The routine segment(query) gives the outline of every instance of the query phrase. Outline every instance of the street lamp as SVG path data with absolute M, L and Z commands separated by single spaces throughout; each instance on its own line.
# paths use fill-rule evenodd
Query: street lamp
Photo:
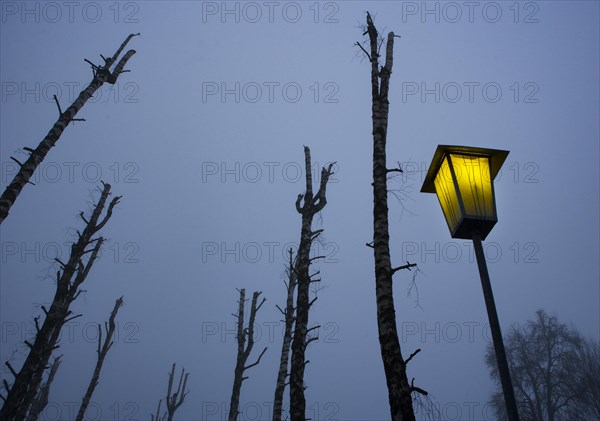
M 505 160 L 509 151 L 459 146 L 439 145 L 436 150 L 421 190 L 425 193 L 436 193 L 448 225 L 452 238 L 473 239 L 474 246 L 495 352 L 508 417 L 510 421 L 519 421 L 518 413 L 492 290 L 482 245 L 483 241 L 497 222 L 497 217 L 493 181 Z

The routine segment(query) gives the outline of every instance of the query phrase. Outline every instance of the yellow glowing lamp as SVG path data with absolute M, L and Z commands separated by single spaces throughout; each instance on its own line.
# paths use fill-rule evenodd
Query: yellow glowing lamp
M 497 219 L 493 181 L 510 151 L 460 146 L 438 145 L 422 187 L 421 192 L 430 193 L 436 193 L 448 225 L 452 238 L 467 239 L 472 239 L 474 233 L 479 233 L 483 241 L 496 223 Z

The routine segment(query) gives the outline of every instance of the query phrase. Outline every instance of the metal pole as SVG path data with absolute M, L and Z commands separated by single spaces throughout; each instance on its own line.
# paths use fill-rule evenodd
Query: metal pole
M 501 332 L 488 271 L 484 254 L 480 235 L 476 233 L 472 236 L 484 297 L 492 335 L 496 358 L 503 391 L 504 399 L 509 421 L 519 421 L 517 406 L 511 379 Z

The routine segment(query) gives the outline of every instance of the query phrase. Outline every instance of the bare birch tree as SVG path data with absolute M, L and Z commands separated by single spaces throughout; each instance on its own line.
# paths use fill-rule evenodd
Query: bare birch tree
M 74 102 L 63 112 L 56 96 L 54 97 L 59 113 L 59 118 L 45 137 L 35 149 L 27 147 L 22 148 L 29 154 L 29 158 L 22 164 L 15 158 L 10 157 L 19 165 L 20 169 L 0 197 L 0 225 L 8 215 L 11 208 L 24 187 L 29 181 L 35 171 L 50 150 L 55 145 L 70 122 L 84 120 L 74 118 L 85 104 L 104 83 L 115 84 L 120 74 L 129 71 L 124 69 L 127 62 L 137 51 L 129 49 L 124 56 L 116 63 L 130 39 L 140 33 L 129 35 L 114 55 L 107 58 L 101 55 L 104 65 L 96 65 L 86 59 L 85 61 L 91 65 L 93 73 L 93 78 L 89 85 L 82 91 Z M 112 71 L 112 66 L 117 63 Z
M 40 415 L 47 405 L 49 397 L 50 387 L 54 379 L 60 365 L 62 361 L 62 355 L 54 358 L 53 362 L 50 366 L 48 376 L 46 381 L 40 387 L 34 401 L 32 403 L 29 411 L 27 415 L 27 421 L 37 421 Z
M 285 308 L 283 311 L 278 305 L 277 307 L 284 317 L 284 332 L 278 373 L 274 397 L 273 412 L 273 421 L 282 421 L 282 408 L 284 392 L 288 375 L 289 355 L 291 343 L 293 326 L 295 318 L 294 303 L 294 294 L 296 287 L 296 277 L 293 259 L 293 250 L 289 248 L 289 263 L 287 271 L 288 279 L 286 283 L 287 297 Z
M 243 374 L 247 370 L 259 364 L 262 357 L 268 348 L 266 346 L 253 364 L 245 365 L 254 345 L 254 325 L 257 312 L 266 300 L 264 297 L 259 305 L 257 302 L 261 292 L 255 291 L 252 298 L 248 327 L 244 328 L 245 289 L 238 290 L 240 295 L 238 306 L 238 314 L 233 316 L 237 318 L 237 342 L 238 346 L 236 364 L 231 398 L 230 402 L 229 421 L 236 421 L 239 414 L 239 402 L 242 382 L 249 378 Z
M 45 316 L 42 326 L 39 325 L 39 315 L 34 320 L 37 334 L 33 345 L 28 341 L 24 341 L 29 348 L 29 353 L 18 374 L 9 362 L 4 362 L 14 377 L 13 385 L 8 387 L 8 382 L 4 381 L 7 392 L 0 414 L 0 419 L 8 421 L 20 421 L 24 419 L 39 387 L 43 373 L 54 350 L 59 347 L 58 343 L 61 329 L 65 323 L 82 315 L 73 315 L 69 307 L 77 298 L 81 292 L 79 288 L 86 279 L 97 257 L 104 239 L 101 237 L 93 238 L 106 224 L 112 215 L 114 206 L 119 202 L 120 196 L 113 197 L 103 218 L 101 216 L 109 196 L 111 187 L 109 183 L 103 183 L 102 193 L 88 221 L 82 211 L 79 216 L 87 225 L 82 232 L 77 231 L 78 237 L 76 242 L 72 244 L 69 260 L 65 263 L 56 258 L 61 267 L 56 276 L 56 291 L 49 310 L 42 306 Z M 88 253 L 90 257 L 85 264 L 83 259 Z
M 388 125 L 389 103 L 388 97 L 390 77 L 392 72 L 393 60 L 394 32 L 388 33 L 386 46 L 385 65 L 379 68 L 380 49 L 384 40 L 380 37 L 369 13 L 367 13 L 367 26 L 364 35 L 368 34 L 370 53 L 357 43 L 371 62 L 371 75 L 373 142 L 373 188 L 374 200 L 373 223 L 374 231 L 372 244 L 368 244 L 374 251 L 378 333 L 387 386 L 392 421 L 414 421 L 415 417 L 412 402 L 412 392 L 428 393 L 408 382 L 406 366 L 415 353 L 405 360 L 402 356 L 397 330 L 393 294 L 392 276 L 399 270 L 415 266 L 410 264 L 393 268 L 391 262 L 389 244 L 388 199 L 387 177 L 389 172 L 401 172 L 401 168 L 387 169 L 386 145 Z
M 305 155 L 306 193 L 298 195 L 296 202 L 296 210 L 302 216 L 301 236 L 295 268 L 297 283 L 296 317 L 293 337 L 290 378 L 290 411 L 291 421 L 305 421 L 306 401 L 304 391 L 304 378 L 305 366 L 308 362 L 305 358 L 305 352 L 309 343 L 317 339 L 317 335 L 307 340 L 308 331 L 319 327 L 308 329 L 308 322 L 309 310 L 316 298 L 309 302 L 309 289 L 311 282 L 317 282 L 311 279 L 309 271 L 311 261 L 324 256 L 309 257 L 312 243 L 320 234 L 323 230 L 312 231 L 312 223 L 314 216 L 324 208 L 327 202 L 326 197 L 326 187 L 329 177 L 333 174 L 332 170 L 334 163 L 329 164 L 328 168 L 323 168 L 321 172 L 320 187 L 317 193 L 313 195 L 312 184 L 311 161 L 310 149 L 305 145 L 304 150 Z
M 100 374 L 105 358 L 113 344 L 112 338 L 116 328 L 115 319 L 118 312 L 123 303 L 123 297 L 119 297 L 116 301 L 107 323 L 105 321 L 105 328 L 106 336 L 103 342 L 102 339 L 102 328 L 100 324 L 98 324 L 98 331 L 97 362 L 90 382 L 85 395 L 82 400 L 82 403 L 77 414 L 76 421 L 82 421 L 94 391 L 99 381 Z

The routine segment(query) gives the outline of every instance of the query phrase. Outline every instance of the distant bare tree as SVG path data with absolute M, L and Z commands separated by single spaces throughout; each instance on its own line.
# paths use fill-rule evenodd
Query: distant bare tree
M 92 66 L 93 78 L 89 85 L 82 91 L 74 102 L 63 112 L 56 96 L 54 97 L 59 113 L 59 118 L 45 137 L 35 149 L 27 147 L 22 148 L 31 155 L 23 164 L 15 158 L 11 158 L 21 167 L 18 172 L 0 197 L 0 224 L 4 221 L 24 186 L 28 183 L 34 172 L 44 159 L 50 150 L 56 143 L 70 122 L 85 120 L 74 118 L 85 104 L 105 82 L 115 84 L 120 74 L 129 71 L 124 69 L 127 62 L 137 51 L 131 49 L 121 58 L 111 72 L 111 67 L 116 63 L 127 44 L 136 34 L 130 34 L 122 44 L 113 57 L 106 58 L 101 55 L 104 65 L 96 65 L 88 60 L 84 60 Z
M 165 399 L 167 410 L 165 413 L 161 414 L 161 410 L 162 398 L 159 401 L 155 416 L 151 414 L 151 421 L 172 421 L 176 411 L 183 403 L 185 398 L 189 392 L 185 391 L 189 373 L 185 373 L 185 369 L 183 367 L 181 372 L 177 390 L 174 394 L 172 390 L 176 365 L 174 362 L 171 370 L 169 373 L 169 377 L 167 395 Z
M 113 344 L 112 338 L 116 328 L 115 319 L 118 312 L 123 303 L 123 297 L 119 297 L 116 301 L 113 309 L 110 315 L 109 320 L 105 325 L 106 338 L 102 342 L 102 329 L 100 324 L 98 324 L 98 333 L 97 362 L 92 377 L 85 395 L 83 399 L 76 418 L 76 421 L 82 421 L 94 391 L 99 381 L 100 374 L 105 358 Z
M 77 298 L 81 292 L 79 288 L 87 277 L 97 257 L 104 239 L 101 237 L 93 238 L 106 224 L 112 215 L 114 206 L 119 202 L 120 196 L 113 197 L 103 218 L 101 216 L 109 195 L 111 187 L 109 183 L 103 183 L 102 193 L 88 221 L 82 211 L 79 216 L 87 224 L 83 232 L 77 232 L 78 238 L 76 242 L 72 244 L 69 260 L 65 263 L 56 258 L 61 267 L 56 276 L 56 290 L 50 309 L 41 306 L 46 316 L 41 327 L 39 323 L 39 316 L 34 319 L 37 334 L 33 345 L 28 341 L 24 341 L 30 350 L 21 370 L 17 373 L 8 361 L 4 363 L 15 378 L 11 388 L 4 379 L 4 384 L 8 392 L 0 413 L 0 420 L 11 421 L 15 420 L 20 421 L 24 419 L 35 396 L 52 352 L 59 347 L 58 343 L 61 329 L 65 323 L 82 315 L 73 315 L 69 307 Z M 83 259 L 88 253 L 90 257 L 85 264 Z
M 285 308 L 283 311 L 278 305 L 277 307 L 284 317 L 284 332 L 278 373 L 275 391 L 273 409 L 273 421 L 282 421 L 282 411 L 283 397 L 286 384 L 286 379 L 288 375 L 289 354 L 292 336 L 292 331 L 295 318 L 294 303 L 294 294 L 296 287 L 296 276 L 293 259 L 293 251 L 290 247 L 289 252 L 289 264 L 287 270 L 288 279 L 286 283 L 287 297 Z
M 37 421 L 40 415 L 47 405 L 49 396 L 50 387 L 61 363 L 61 359 L 62 355 L 55 357 L 51 365 L 50 365 L 48 377 L 45 383 L 42 384 L 39 389 L 34 400 L 31 405 L 29 411 L 27 415 L 27 421 Z
M 304 377 L 305 367 L 308 362 L 305 358 L 306 349 L 309 343 L 318 339 L 317 335 L 307 340 L 308 332 L 319 327 L 308 328 L 309 309 L 317 298 L 309 301 L 309 288 L 311 283 L 319 280 L 312 280 L 309 272 L 310 264 L 314 260 L 325 256 L 318 256 L 311 258 L 310 253 L 312 242 L 320 235 L 323 229 L 312 231 L 312 223 L 314 216 L 324 208 L 327 202 L 326 197 L 326 188 L 329 178 L 333 174 L 332 169 L 335 163 L 331 163 L 328 167 L 322 169 L 319 191 L 313 195 L 311 165 L 311 156 L 309 147 L 304 146 L 305 160 L 306 186 L 305 194 L 298 195 L 296 202 L 296 210 L 302 217 L 301 236 L 295 267 L 295 272 L 297 279 L 297 294 L 295 327 L 293 336 L 290 379 L 290 411 L 291 421 L 305 421 L 306 401 L 304 391 Z
M 248 369 L 258 365 L 267 348 L 265 347 L 255 362 L 251 364 L 245 365 L 254 345 L 254 325 L 257 312 L 266 300 L 264 299 L 257 305 L 257 301 L 261 293 L 257 291 L 253 293 L 249 318 L 248 327 L 244 328 L 245 289 L 239 290 L 238 314 L 233 316 L 237 318 L 237 342 L 238 346 L 235 371 L 234 372 L 234 379 L 230 404 L 229 421 L 236 421 L 239 414 L 239 402 L 242 382 L 248 378 L 244 373 Z
M 172 389 L 175 372 L 176 364 L 174 363 L 170 372 L 169 375 L 168 389 L 166 398 L 167 412 L 167 420 L 172 421 L 175 413 L 178 408 L 183 404 L 184 400 L 188 393 L 185 391 L 189 373 L 185 373 L 185 369 L 182 368 L 178 385 L 177 392 L 173 393 Z M 160 401 L 159 406 L 160 408 Z
M 392 275 L 402 269 L 408 269 L 416 264 L 408 264 L 394 268 L 391 262 L 389 242 L 388 198 L 387 176 L 392 172 L 402 172 L 401 168 L 388 169 L 386 150 L 389 108 L 388 93 L 393 64 L 394 32 L 388 32 L 385 55 L 385 65 L 379 67 L 380 49 L 384 41 L 378 32 L 368 12 L 366 30 L 363 35 L 368 35 L 369 52 L 358 41 L 356 45 L 361 48 L 371 63 L 373 162 L 373 189 L 374 199 L 373 222 L 373 242 L 367 245 L 373 248 L 375 264 L 375 280 L 378 330 L 381 353 L 386 379 L 392 421 L 414 421 L 415 417 L 412 402 L 412 392 L 428 395 L 426 391 L 413 385 L 408 379 L 406 369 L 408 363 L 415 353 L 405 360 L 402 355 L 397 330 L 393 293 Z
M 523 327 L 512 325 L 505 338 L 506 350 L 520 415 L 521 421 L 588 421 L 592 419 L 600 419 L 600 356 L 598 344 L 591 341 L 585 341 L 575 329 L 559 322 L 556 316 L 549 316 L 543 309 L 536 312 L 536 319 L 528 321 Z M 507 420 L 501 390 L 497 390 L 492 396 L 491 403 L 499 420 Z M 488 346 L 485 360 L 498 387 L 500 383 L 492 344 Z
M 579 386 L 579 392 L 577 395 L 578 408 L 583 409 L 583 415 L 590 419 L 595 419 L 600 420 L 600 342 L 590 339 L 582 339 L 581 343 L 577 350 L 575 378 L 574 382 Z

